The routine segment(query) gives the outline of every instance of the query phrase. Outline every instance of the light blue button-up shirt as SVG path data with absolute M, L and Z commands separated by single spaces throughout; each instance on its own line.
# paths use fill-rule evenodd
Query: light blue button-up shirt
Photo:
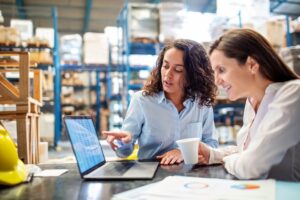
M 161 155 L 173 149 L 178 148 L 176 140 L 187 138 L 196 137 L 212 147 L 218 147 L 217 135 L 215 131 L 213 111 L 212 107 L 199 106 L 197 102 L 190 99 L 187 99 L 183 104 L 185 108 L 179 113 L 173 103 L 165 97 L 164 92 L 161 92 L 153 96 L 143 96 L 141 90 L 133 95 L 124 121 L 122 126 L 122 130 L 130 132 L 132 134 L 133 138 L 132 142 L 121 147 L 116 151 L 117 155 L 121 157 L 125 157 L 131 154 L 133 150 L 134 144 L 137 139 L 139 146 L 138 157 L 140 160 L 147 159 L 155 159 L 156 156 Z

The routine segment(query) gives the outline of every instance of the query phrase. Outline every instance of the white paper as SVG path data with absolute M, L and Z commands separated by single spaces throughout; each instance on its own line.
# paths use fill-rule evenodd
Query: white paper
M 195 200 L 193 199 L 220 200 L 218 199 L 226 200 L 241 200 L 239 199 L 248 200 L 252 199 L 261 200 L 275 200 L 275 180 L 251 180 L 247 181 L 229 180 L 220 179 L 202 178 L 193 177 L 175 176 L 169 176 L 162 181 L 149 185 L 149 187 L 144 186 L 138 189 L 132 190 L 115 195 L 113 199 L 118 200 L 124 200 L 131 199 L 135 196 L 137 197 L 136 199 L 150 200 L 169 199 L 188 199 Z
M 122 200 L 133 199 L 137 200 L 142 199 L 144 200 L 149 199 L 144 197 L 143 193 L 154 186 L 157 183 L 153 183 L 151 184 L 150 184 L 143 186 L 127 191 L 117 194 L 113 196 L 112 200 Z
M 43 177 L 54 177 L 59 176 L 67 172 L 69 170 L 67 169 L 46 169 L 48 170 L 44 170 L 40 172 L 34 173 L 34 176 Z

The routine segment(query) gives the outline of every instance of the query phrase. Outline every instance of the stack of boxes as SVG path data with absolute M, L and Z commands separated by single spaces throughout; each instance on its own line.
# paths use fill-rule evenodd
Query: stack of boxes
M 16 28 L 8 27 L 1 27 L 0 25 L 0 44 L 6 46 L 19 46 L 21 41 L 20 33 Z
M 274 47 L 277 49 L 281 48 L 286 46 L 285 29 L 285 22 L 282 20 L 268 20 L 270 21 L 266 21 L 261 27 L 257 28 L 257 32 L 258 31 L 265 36 L 272 45 Z
M 130 42 L 152 43 L 154 43 L 158 41 L 159 31 L 159 12 L 156 4 L 130 4 L 128 17 L 129 15 L 128 24 L 129 36 Z
M 82 50 L 81 52 L 82 46 L 82 37 L 78 34 L 74 34 L 70 35 L 65 35 L 61 37 L 60 41 L 60 47 L 61 63 L 64 64 L 68 64 L 77 65 L 81 64 L 81 58 Z
M 160 14 L 159 21 L 160 29 L 159 38 L 160 42 L 164 42 L 171 41 L 177 38 L 181 31 L 182 31 L 184 18 L 184 5 L 183 3 L 169 2 L 163 2 L 159 4 L 159 16 Z
M 27 41 L 29 39 L 33 37 L 33 22 L 30 20 L 13 19 L 10 22 L 10 27 L 15 28 L 20 31 L 21 40 L 23 41 Z
M 122 56 L 120 56 L 121 52 L 120 46 L 123 39 L 122 36 L 123 33 L 121 28 L 119 27 L 115 27 L 109 26 L 105 28 L 104 32 L 108 40 L 108 41 L 110 48 L 111 58 L 112 64 L 118 64 L 122 62 Z
M 84 36 L 84 46 L 83 50 L 84 54 L 84 63 L 87 64 L 93 65 L 94 64 L 106 64 L 106 66 L 109 62 L 109 45 L 108 40 L 105 34 L 103 33 L 85 33 Z

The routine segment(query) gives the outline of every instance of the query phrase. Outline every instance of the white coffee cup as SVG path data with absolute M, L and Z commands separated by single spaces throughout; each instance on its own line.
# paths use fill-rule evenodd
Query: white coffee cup
M 199 142 L 199 138 L 187 138 L 185 139 L 177 140 L 176 142 L 178 145 L 181 152 L 183 156 L 184 162 L 186 164 L 194 164 L 198 163 L 198 152 Z

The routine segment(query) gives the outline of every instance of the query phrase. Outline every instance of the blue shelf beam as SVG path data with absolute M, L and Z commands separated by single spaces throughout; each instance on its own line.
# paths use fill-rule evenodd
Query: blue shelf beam
M 53 50 L 49 47 L 42 47 L 26 46 L 28 47 L 20 46 L 6 46 L 0 45 L 0 51 L 28 51 L 32 50 L 39 51 L 47 50 L 51 51 Z
M 185 6 L 188 11 L 196 12 L 209 13 L 216 13 L 216 0 L 205 0 L 207 1 L 201 0 L 203 1 L 195 0 L 185 0 L 183 1 L 185 5 Z
M 239 11 L 238 14 L 239 24 L 239 28 L 242 28 L 242 20 L 241 11 Z
M 125 80 L 125 85 L 129 86 L 129 81 L 131 78 L 129 66 L 129 58 L 131 46 L 130 38 L 127 36 L 129 36 L 129 32 L 128 28 L 129 26 L 128 22 L 129 23 L 127 19 L 128 17 L 129 7 L 128 2 L 129 4 L 128 0 L 126 0 L 126 2 L 122 13 L 123 27 L 123 42 L 125 54 L 125 59 L 123 56 L 125 62 L 124 62 L 126 69 L 126 73 L 127 77 Z M 130 97 L 130 96 L 127 88 L 126 93 L 127 91 L 126 97 L 127 95 L 127 102 L 129 105 Z
M 77 72 L 84 71 L 91 71 L 108 72 L 124 72 L 125 70 L 123 66 L 121 65 L 114 65 L 110 64 L 108 65 L 104 64 L 94 65 L 77 65 L 63 64 L 65 65 L 61 65 L 61 69 L 65 71 L 79 71 Z
M 285 17 L 286 21 L 286 33 L 287 47 L 293 46 L 292 45 L 292 37 L 290 31 L 290 20 L 289 16 L 286 15 L 286 19 Z
M 134 72 L 135 71 L 147 70 L 148 71 L 152 69 L 148 66 L 130 66 L 130 71 Z
M 110 68 L 111 72 L 123 72 L 127 70 L 125 68 L 124 65 L 120 64 L 114 65 L 116 64 L 110 64 L 111 68 L 111 70 Z
M 112 84 L 111 75 L 112 59 L 111 50 L 112 52 L 111 46 L 109 43 L 109 63 L 107 68 L 106 81 L 106 98 L 108 101 L 111 97 Z
M 86 0 L 85 11 L 84 17 L 83 28 L 83 34 L 87 32 L 88 32 L 89 28 L 90 17 L 92 5 L 93 4 L 93 0 Z
M 279 7 L 282 3 L 286 2 L 286 0 L 279 0 L 273 3 L 275 4 L 271 5 L 270 6 L 270 11 L 273 12 L 274 12 L 275 9 Z
M 71 87 L 76 91 L 85 90 L 83 89 L 95 90 L 96 92 L 97 87 L 96 89 L 96 85 L 84 86 L 86 85 L 62 85 L 62 87 Z M 104 80 L 100 80 L 101 82 Z
M 57 14 L 57 10 L 54 6 L 51 11 L 52 13 L 52 20 L 54 32 L 54 44 L 53 61 L 55 73 L 54 88 L 54 99 L 55 105 L 54 109 L 55 119 L 55 126 L 54 143 L 54 147 L 56 147 L 58 142 L 61 138 L 61 130 L 62 126 L 61 121 L 62 123 L 61 105 L 61 101 L 60 97 L 61 91 L 61 71 L 60 66 L 59 45 L 59 35 L 57 29 L 58 31 Z
M 201 10 L 201 12 L 206 13 L 216 13 L 216 8 L 217 10 L 216 5 L 216 0 L 207 0 L 205 6 L 204 4 Z
M 24 7 L 24 1 L 22 0 L 16 0 L 16 3 L 15 1 L 17 8 L 18 12 L 18 16 L 20 19 L 24 19 L 28 18 L 26 16 L 26 9 Z
M 99 139 L 101 134 L 100 132 L 101 128 L 100 121 L 101 117 L 100 119 L 101 107 L 101 99 L 100 101 L 101 93 L 101 86 L 100 73 L 98 72 L 96 72 L 96 130 L 99 134 Z
M 117 94 L 115 95 L 111 95 L 110 100 L 113 101 L 121 101 L 122 99 L 122 95 L 121 94 Z
M 129 84 L 128 87 L 129 90 L 141 90 L 143 86 L 143 84 Z
M 62 104 L 62 107 L 70 107 L 81 108 L 85 108 L 90 107 L 96 110 L 97 105 L 95 104 L 87 104 L 81 103 L 83 104 L 79 104 L 65 103 L 67 104 Z M 101 101 L 101 104 L 105 104 L 105 101 Z
M 65 64 L 61 66 L 62 68 L 62 70 L 67 71 L 97 71 L 106 72 L 107 70 L 107 65 L 103 64 L 103 65 L 75 65 Z
M 300 6 L 300 2 L 299 1 L 285 0 L 270 0 L 270 12 L 274 13 L 275 14 L 279 14 L 293 16 L 299 16 L 299 9 L 296 8 Z M 287 10 L 288 7 L 285 6 L 293 7 L 294 8 L 290 9 Z
M 156 49 L 157 43 L 130 43 L 130 54 L 139 54 L 152 55 L 156 55 L 157 51 Z

